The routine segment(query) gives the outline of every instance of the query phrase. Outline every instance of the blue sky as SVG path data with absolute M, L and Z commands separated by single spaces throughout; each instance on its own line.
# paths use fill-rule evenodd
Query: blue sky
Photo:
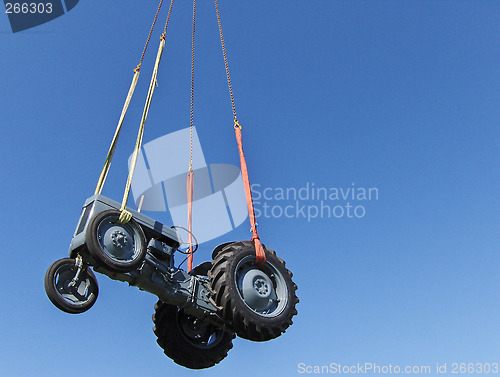
M 242 126 L 251 180 L 265 188 L 301 188 L 308 184 L 326 188 L 377 187 L 379 200 L 351 202 L 366 209 L 363 218 L 259 218 L 261 239 L 286 260 L 299 287 L 299 314 L 285 336 L 263 344 L 236 339 L 227 359 L 211 369 L 196 373 L 175 365 L 155 343 L 151 319 L 155 297 L 98 274 L 100 294 L 96 305 L 85 314 L 73 316 L 58 311 L 46 298 L 42 278 L 52 261 L 65 257 L 84 200 L 92 194 L 156 6 L 156 1 L 108 1 L 82 0 L 70 13 L 37 28 L 12 34 L 6 14 L 0 17 L 0 121 L 3 138 L 2 157 L 1 274 L 0 368 L 5 376 L 192 375 L 297 376 L 299 363 L 314 365 L 373 363 L 381 365 L 429 365 L 459 363 L 500 363 L 498 216 L 500 87 L 500 3 L 493 1 L 395 1 L 261 0 L 219 1 L 238 113 Z M 239 164 L 213 1 L 198 1 L 195 122 L 206 159 L 212 163 Z M 175 2 L 155 95 L 146 127 L 145 142 L 189 125 L 189 98 L 191 3 Z M 103 194 L 119 201 L 127 175 L 126 161 L 133 147 L 160 32 L 157 26 Z M 250 238 L 247 223 L 200 249 L 194 261 L 208 260 L 215 242 Z M 269 200 L 269 206 L 296 205 L 294 201 Z M 317 200 L 303 200 L 298 205 L 320 206 Z M 345 200 L 324 202 L 328 206 L 347 205 Z M 166 15 L 166 6 L 159 17 L 162 25 Z

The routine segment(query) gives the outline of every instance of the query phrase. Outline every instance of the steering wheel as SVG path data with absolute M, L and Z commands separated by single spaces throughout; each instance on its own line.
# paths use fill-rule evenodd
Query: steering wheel
M 181 242 L 179 246 L 176 250 L 185 255 L 194 254 L 197 250 L 199 245 L 197 240 L 193 233 L 184 227 L 180 226 L 174 226 L 176 225 L 170 227 L 175 230 L 180 229 L 190 234 L 194 242 L 189 243 L 187 242 L 183 242 L 182 237 L 179 238 Z M 192 245 L 193 247 L 193 251 L 189 253 L 189 249 Z

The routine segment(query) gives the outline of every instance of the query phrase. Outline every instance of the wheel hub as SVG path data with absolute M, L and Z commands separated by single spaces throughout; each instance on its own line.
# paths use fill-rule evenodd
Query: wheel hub
M 126 247 L 127 241 L 125 234 L 123 232 L 116 230 L 116 231 L 112 233 L 111 238 L 114 246 L 120 248 Z
M 72 268 L 63 266 L 58 271 L 55 280 L 55 288 L 64 299 L 70 302 L 77 303 L 87 300 L 90 293 L 89 289 L 90 287 L 87 281 L 81 280 L 77 281 L 75 285 L 70 284 L 72 283 L 75 272 Z
M 254 288 L 258 294 L 265 297 L 266 296 L 267 296 L 270 290 L 269 286 L 268 285 L 264 279 L 260 278 L 256 278 L 254 281 Z
M 255 256 L 245 256 L 236 264 L 234 277 L 238 294 L 246 306 L 258 314 L 264 317 L 276 317 L 285 309 L 288 301 L 288 292 L 285 280 L 281 272 L 268 260 L 263 266 L 256 267 L 255 262 Z
M 105 223 L 100 226 L 98 236 L 103 249 L 110 257 L 121 260 L 126 260 L 131 258 L 134 253 L 134 239 L 132 231 L 130 231 L 125 227 L 109 223 Z
M 257 311 L 267 311 L 273 304 L 276 299 L 276 293 L 271 279 L 261 270 L 254 268 L 250 268 L 241 275 L 240 284 L 240 290 L 243 298 L 247 305 L 248 305 L 253 309 Z
M 182 315 L 180 319 L 181 327 L 185 335 L 194 340 L 202 339 L 206 334 L 208 330 L 208 324 L 194 317 Z

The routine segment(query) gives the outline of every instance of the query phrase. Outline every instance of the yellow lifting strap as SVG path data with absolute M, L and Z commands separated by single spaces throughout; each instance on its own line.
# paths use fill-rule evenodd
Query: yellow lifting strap
M 128 211 L 126 209 L 128 198 L 137 160 L 142 144 L 144 128 L 148 114 L 155 88 L 157 85 L 157 77 L 158 69 L 165 44 L 165 35 L 162 35 L 155 63 L 145 104 L 142 116 L 137 138 L 135 147 L 130 165 L 128 178 L 127 181 L 120 210 L 121 212 L 119 220 L 120 224 L 127 223 L 132 218 L 132 214 Z
M 143 49 L 139 64 L 137 66 L 134 70 L 134 75 L 119 119 L 118 124 L 103 167 L 95 190 L 94 195 L 101 194 L 111 163 L 116 146 L 122 126 L 124 119 L 137 84 L 140 73 L 141 66 L 155 25 L 164 0 L 160 0 L 152 25 L 149 32 L 147 40 Z M 169 12 L 169 17 L 172 5 L 172 3 Z
M 94 195 L 101 194 L 111 163 L 116 146 L 123 122 L 125 116 L 132 97 L 139 78 L 140 72 L 140 66 L 134 70 L 134 75 L 132 81 L 125 103 L 123 107 L 119 121 L 110 147 L 102 170 L 95 191 Z

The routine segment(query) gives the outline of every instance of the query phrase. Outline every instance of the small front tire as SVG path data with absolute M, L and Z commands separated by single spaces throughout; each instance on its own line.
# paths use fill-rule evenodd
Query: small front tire
M 145 239 L 144 232 L 134 219 L 124 224 L 119 224 L 120 211 L 116 210 L 107 210 L 96 215 L 91 221 L 87 229 L 86 240 L 87 246 L 91 255 L 97 262 L 100 265 L 111 271 L 118 272 L 128 272 L 141 267 L 146 254 Z
M 94 304 L 98 296 L 98 285 L 96 277 L 88 267 L 84 266 L 77 280 L 73 281 L 78 270 L 75 259 L 68 258 L 64 258 L 53 263 L 46 272 L 44 283 L 46 293 L 51 302 L 59 309 L 67 313 L 74 314 L 82 313 L 90 309 Z

